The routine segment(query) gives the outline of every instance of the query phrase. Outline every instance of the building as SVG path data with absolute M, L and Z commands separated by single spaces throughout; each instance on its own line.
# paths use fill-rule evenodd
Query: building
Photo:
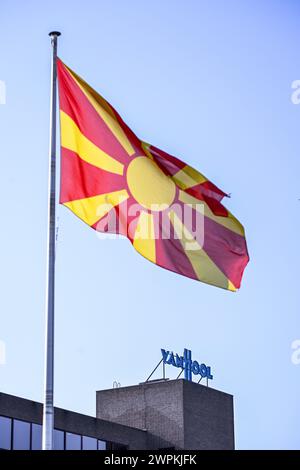
M 54 444 L 57 450 L 97 450 L 121 450 L 198 449 L 234 449 L 233 397 L 226 393 L 183 379 L 175 380 L 162 380 L 145 382 L 138 385 L 99 391 L 96 394 L 96 418 L 55 407 L 55 421 Z M 42 404 L 0 392 L 0 449 L 28 449 L 37 450 L 41 448 L 42 425 Z

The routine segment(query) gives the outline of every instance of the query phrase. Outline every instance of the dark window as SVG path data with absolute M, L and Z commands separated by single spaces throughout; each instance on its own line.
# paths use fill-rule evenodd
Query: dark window
M 54 432 L 53 436 L 54 444 L 54 449 L 57 450 L 64 450 L 64 432 L 60 430 L 55 429 Z
M 86 436 L 83 436 L 82 441 L 82 449 L 85 450 L 97 450 L 97 439 L 95 438 L 90 437 Z
M 32 438 L 31 449 L 34 450 L 41 450 L 42 448 L 42 426 L 38 424 L 34 424 L 33 422 L 32 427 Z
M 0 448 L 10 450 L 11 448 L 11 438 L 12 420 L 9 418 L 0 416 Z
M 30 423 L 22 421 L 16 420 L 14 420 L 13 427 L 13 449 L 16 450 L 29 450 L 30 448 Z
M 107 444 L 106 449 L 109 450 L 127 450 L 127 446 L 119 443 L 111 442 L 107 442 Z
M 66 436 L 66 450 L 81 450 L 81 436 L 77 434 L 69 433 L 67 431 Z
M 98 450 L 105 450 L 107 449 L 106 442 L 101 440 L 98 440 Z

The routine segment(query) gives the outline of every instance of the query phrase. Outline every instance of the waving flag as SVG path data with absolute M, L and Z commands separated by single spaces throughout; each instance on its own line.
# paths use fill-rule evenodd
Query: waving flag
M 66 206 L 88 225 L 98 231 L 118 233 L 126 236 L 141 255 L 161 267 L 200 281 L 234 291 L 239 288 L 244 269 L 249 260 L 243 226 L 220 202 L 226 194 L 200 173 L 180 160 L 157 148 L 140 140 L 128 127 L 113 107 L 59 59 L 57 63 L 59 85 L 61 136 L 61 180 L 60 203 Z

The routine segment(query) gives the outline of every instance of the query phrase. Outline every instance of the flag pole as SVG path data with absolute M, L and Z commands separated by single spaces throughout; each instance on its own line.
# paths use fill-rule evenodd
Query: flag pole
M 46 323 L 45 346 L 45 384 L 44 395 L 43 418 L 43 433 L 42 446 L 43 450 L 53 450 L 54 409 L 53 397 L 54 379 L 54 310 L 55 288 L 55 245 L 56 205 L 56 90 L 57 72 L 56 68 L 57 50 L 57 38 L 62 33 L 55 31 L 49 33 L 51 40 L 52 51 L 51 62 L 51 81 L 50 104 L 50 132 L 49 155 L 49 170 L 48 193 L 48 228 L 47 251 L 47 269 L 46 292 Z

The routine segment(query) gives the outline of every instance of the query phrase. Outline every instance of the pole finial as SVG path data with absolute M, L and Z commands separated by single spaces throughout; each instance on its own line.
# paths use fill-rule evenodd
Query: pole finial
M 55 36 L 57 37 L 61 35 L 62 34 L 58 31 L 51 31 L 49 34 L 50 37 Z

